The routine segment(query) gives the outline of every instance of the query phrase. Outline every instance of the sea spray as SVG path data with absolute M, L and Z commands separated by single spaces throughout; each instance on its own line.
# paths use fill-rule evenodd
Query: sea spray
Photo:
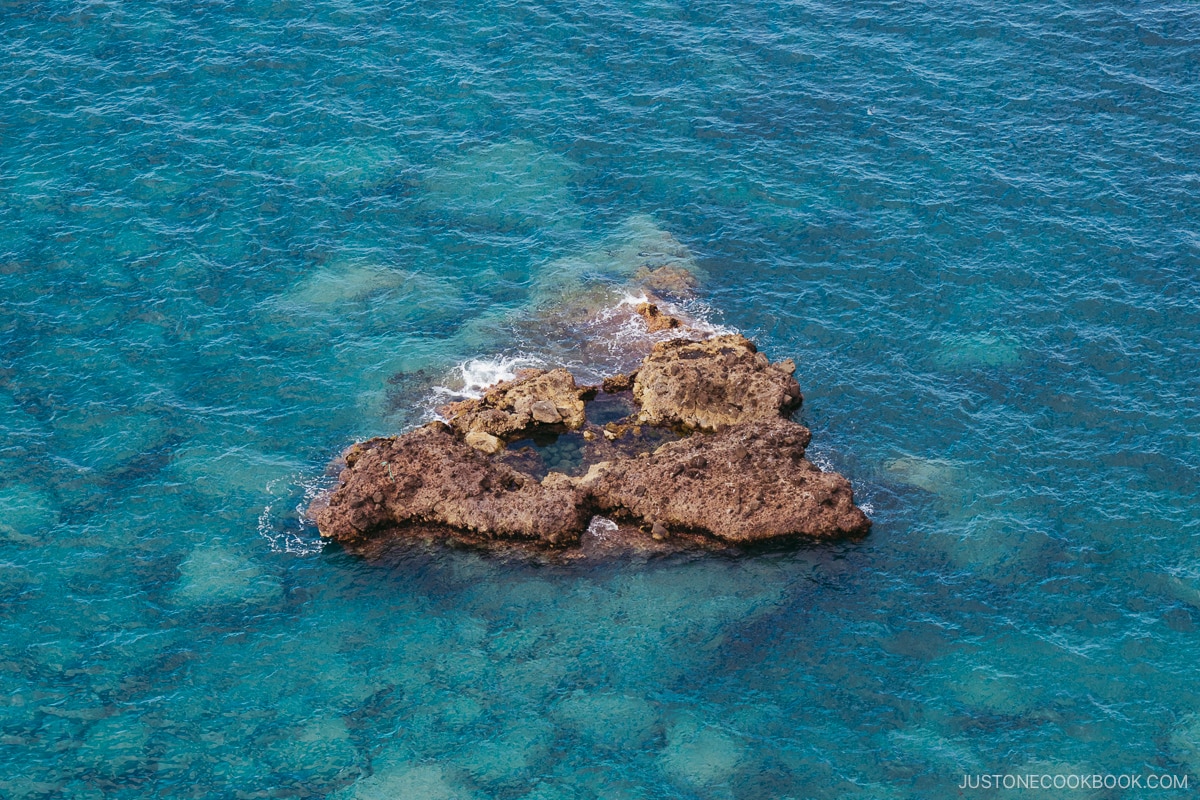
M 540 366 L 543 362 L 535 357 L 523 355 L 474 358 L 458 364 L 457 374 L 452 374 L 446 385 L 436 385 L 432 387 L 434 396 L 443 402 L 481 397 L 487 388 L 502 381 L 512 381 L 520 369 Z

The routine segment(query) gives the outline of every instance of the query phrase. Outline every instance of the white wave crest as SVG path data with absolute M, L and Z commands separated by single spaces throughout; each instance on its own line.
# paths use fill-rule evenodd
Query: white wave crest
M 542 360 L 530 356 L 518 355 L 514 356 L 499 356 L 471 359 L 458 364 L 458 374 L 453 376 L 446 382 L 450 385 L 435 385 L 431 388 L 436 399 L 443 401 L 450 399 L 473 399 L 481 397 L 488 388 L 500 382 L 514 379 L 519 369 L 542 365 Z
M 613 356 L 634 355 L 638 363 L 653 343 L 678 338 L 710 337 L 732 333 L 737 331 L 711 322 L 712 310 L 706 304 L 693 300 L 677 303 L 650 296 L 646 293 L 624 290 L 614 303 L 602 309 L 596 314 L 589 327 L 592 331 L 606 340 L 608 350 Z M 681 320 L 681 326 L 650 333 L 644 321 L 634 310 L 639 304 L 654 302 L 663 313 Z M 601 367 L 610 365 L 595 365 Z

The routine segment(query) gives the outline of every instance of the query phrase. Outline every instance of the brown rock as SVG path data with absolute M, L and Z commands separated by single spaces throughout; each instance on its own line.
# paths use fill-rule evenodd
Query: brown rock
M 752 421 L 774 419 L 798 406 L 802 400 L 799 386 L 786 368 L 772 364 L 744 336 L 733 334 L 702 341 L 678 339 L 657 343 L 638 371 L 633 388 L 634 395 L 641 405 L 637 421 L 654 425 L 669 425 L 708 431 Z
M 464 437 L 464 441 L 473 448 L 487 454 L 494 454 L 504 449 L 505 445 L 504 441 L 497 437 L 481 431 L 469 431 Z
M 604 431 L 608 434 L 612 434 L 611 438 L 619 438 L 630 432 L 632 426 L 611 420 L 604 425 Z
M 633 543 L 651 553 L 692 546 L 719 547 L 796 536 L 827 538 L 864 534 L 871 522 L 854 504 L 850 483 L 840 475 L 823 472 L 804 457 L 810 431 L 782 416 L 801 402 L 791 359 L 774 365 L 745 338 L 732 334 L 700 342 L 680 339 L 657 344 L 636 373 L 610 378 L 603 385 L 606 392 L 632 391 L 640 406 L 637 415 L 600 425 L 587 423 L 583 409 L 596 390 L 578 386 L 566 370 L 524 370 L 513 381 L 497 384 L 481 397 L 442 408 L 452 425 L 434 423 L 398 437 L 373 439 L 347 449 L 337 489 L 310 508 L 322 534 L 367 554 L 394 543 L 438 538 L 496 549 L 570 546 L 568 552 L 587 549 L 588 522 L 597 512 L 618 521 L 598 525 L 592 538 L 607 548 Z M 505 449 L 505 442 L 540 430 L 555 433 L 584 428 L 582 462 L 591 466 L 581 478 L 553 470 L 538 480 L 547 463 L 536 448 Z M 596 402 L 625 408 L 623 398 L 599 398 Z
M 840 475 L 823 472 L 803 457 L 811 433 L 804 427 L 788 420 L 776 419 L 733 426 L 713 435 L 696 435 L 663 445 L 648 458 L 618 460 L 594 467 L 579 483 L 600 512 L 619 518 L 652 521 L 652 525 L 705 533 L 730 543 L 747 543 L 789 536 L 835 537 L 865 534 L 871 522 L 854 504 L 850 483 Z
M 656 304 L 644 302 L 635 306 L 635 312 L 644 319 L 650 332 L 658 332 L 680 327 L 682 323 L 679 319 L 662 313 Z
M 534 420 L 540 423 L 547 424 L 556 424 L 562 422 L 562 417 L 553 401 L 547 400 L 539 400 L 532 403 L 530 407 L 530 412 Z
M 620 374 L 604 379 L 601 387 L 604 392 L 610 394 L 615 394 L 624 391 L 628 391 L 632 389 L 637 375 L 636 371 L 626 374 Z
M 573 490 L 575 484 L 571 477 L 562 472 L 551 471 L 541 481 L 542 485 L 547 488 L 553 488 Z
M 444 406 L 439 410 L 457 432 L 464 435 L 475 430 L 508 440 L 532 433 L 542 425 L 561 425 L 573 431 L 585 424 L 584 399 L 595 390 L 590 387 L 579 387 L 570 373 L 561 368 L 553 370 L 522 370 L 516 379 L 494 385 L 481 398 L 462 401 Z
M 316 518 L 322 536 L 353 545 L 386 533 L 402 537 L 408 528 L 427 534 L 430 524 L 487 538 L 533 540 L 546 545 L 576 542 L 589 517 L 572 488 L 558 484 L 545 485 L 484 455 L 453 434 L 445 425 L 434 423 L 401 436 L 374 439 L 353 446 L 346 454 L 347 467 L 341 473 L 338 486 Z M 379 494 L 382 502 L 371 502 Z

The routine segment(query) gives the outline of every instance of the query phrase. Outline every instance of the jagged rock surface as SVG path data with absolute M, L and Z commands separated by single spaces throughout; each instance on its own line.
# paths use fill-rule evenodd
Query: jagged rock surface
M 679 328 L 682 324 L 680 320 L 672 316 L 663 313 L 656 304 L 649 302 L 642 302 L 635 307 L 635 312 L 646 321 L 648 331 L 652 333 Z
M 644 424 L 677 426 L 690 430 L 715 431 L 722 427 L 777 418 L 800 405 L 802 397 L 798 384 L 792 375 L 796 366 L 790 360 L 773 364 L 744 336 L 732 334 L 701 341 L 678 339 L 657 343 L 638 371 L 633 388 L 634 396 L 642 406 L 637 419 Z
M 446 405 L 440 411 L 458 434 L 484 433 L 503 439 L 513 439 L 545 427 L 560 426 L 568 430 L 578 430 L 585 422 L 585 399 L 595 389 L 577 386 L 574 378 L 566 369 L 548 370 L 535 369 L 521 370 L 514 380 L 496 384 L 480 398 L 466 400 Z
M 799 534 L 814 537 L 836 537 L 865 533 L 871 524 L 863 512 L 854 505 L 850 483 L 840 475 L 823 472 L 804 457 L 811 434 L 807 428 L 788 420 L 776 419 L 732 426 L 712 435 L 699 434 L 663 445 L 648 457 L 623 459 L 594 466 L 579 484 L 599 512 L 651 527 L 659 539 L 672 529 L 705 533 L 730 543 L 747 543 Z
M 443 409 L 451 424 L 434 423 L 400 436 L 372 439 L 349 449 L 338 487 L 315 515 L 322 534 L 368 553 L 377 543 L 432 535 L 498 548 L 524 542 L 539 547 L 598 551 L 586 532 L 595 513 L 621 520 L 621 526 L 603 523 L 599 551 L 619 543 L 656 552 L 692 545 L 743 544 L 794 536 L 826 538 L 865 534 L 871 522 L 854 504 L 850 483 L 839 474 L 823 472 L 804 457 L 811 433 L 785 416 L 801 399 L 791 360 L 772 365 L 746 338 L 733 334 L 702 341 L 674 340 L 657 344 L 636 373 L 608 378 L 598 399 L 595 387 L 580 387 L 566 370 L 525 370 L 514 381 L 498 384 L 479 399 L 452 404 Z M 506 442 L 538 432 L 562 433 L 583 428 L 576 450 L 583 466 L 562 467 L 569 460 L 560 454 L 555 463 L 569 472 L 550 471 L 532 446 L 506 450 Z M 593 399 L 609 412 L 627 402 L 616 394 L 631 393 L 630 416 L 601 425 L 587 422 L 584 404 Z
M 636 376 L 636 372 L 616 375 L 604 379 L 602 383 L 602 390 L 606 393 L 613 394 L 624 391 L 628 391 L 632 389 Z
M 547 545 L 562 545 L 577 540 L 589 520 L 573 489 L 562 486 L 544 486 L 532 477 L 493 460 L 467 444 L 442 423 L 433 423 L 401 436 L 377 438 L 352 446 L 345 455 L 346 464 L 327 506 L 318 513 L 317 522 L 323 536 L 351 544 L 409 525 L 441 525 L 487 538 L 532 540 Z

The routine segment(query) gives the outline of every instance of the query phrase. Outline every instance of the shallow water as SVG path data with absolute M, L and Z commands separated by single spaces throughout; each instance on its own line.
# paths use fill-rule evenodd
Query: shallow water
M 249 1 L 24 3 L 0 12 L 0 691 L 0 797 L 658 798 L 921 798 L 954 795 L 965 771 L 1200 774 L 1200 534 L 1196 366 L 1200 361 L 1200 73 L 1200 13 L 1194 4 L 766 3 L 491 4 L 479 10 L 399 3 Z M 876 523 L 864 542 L 758 554 L 544 567 L 436 548 L 378 567 L 323 547 L 297 511 L 328 481 L 324 467 L 349 441 L 418 423 L 449 393 L 528 363 L 567 364 L 587 375 L 621 365 L 626 332 L 543 322 L 557 303 L 614 304 L 638 267 L 686 262 L 702 280 L 694 314 L 754 337 L 772 358 L 796 357 L 816 459 L 847 474 Z

